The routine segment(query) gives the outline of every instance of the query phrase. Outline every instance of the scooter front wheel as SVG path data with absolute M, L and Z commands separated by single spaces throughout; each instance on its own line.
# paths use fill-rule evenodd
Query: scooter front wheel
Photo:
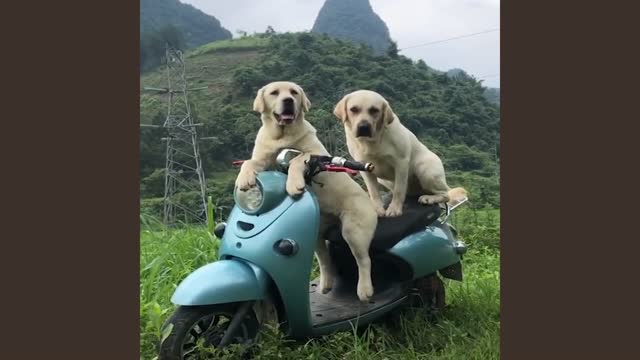
M 210 348 L 218 348 L 231 344 L 251 344 L 257 337 L 260 325 L 255 312 L 250 303 L 235 303 L 231 304 L 224 304 L 200 306 L 180 306 L 166 322 L 163 327 L 158 360 L 179 360 L 200 358 L 201 347 Z M 244 316 L 238 317 L 231 333 L 225 337 L 234 317 L 240 311 L 244 312 Z

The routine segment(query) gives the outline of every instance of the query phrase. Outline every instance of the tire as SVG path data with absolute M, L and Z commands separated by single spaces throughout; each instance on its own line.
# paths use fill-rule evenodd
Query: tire
M 436 314 L 444 309 L 446 304 L 445 300 L 446 294 L 444 284 L 443 282 L 437 274 L 432 274 L 416 280 L 415 283 L 415 287 L 419 296 L 415 297 L 414 305 L 425 307 L 431 311 L 429 312 Z
M 158 360 L 172 360 L 197 359 L 197 343 L 203 343 L 208 347 L 217 347 L 233 316 L 241 303 L 225 304 L 201 306 L 180 306 L 163 325 Z M 231 343 L 252 344 L 257 338 L 260 327 L 254 309 L 250 308 L 241 323 Z

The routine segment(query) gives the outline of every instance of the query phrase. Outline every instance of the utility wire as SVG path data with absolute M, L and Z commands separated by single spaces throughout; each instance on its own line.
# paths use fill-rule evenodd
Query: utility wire
M 495 29 L 490 29 L 474 33 L 468 34 L 463 35 L 455 37 L 439 40 L 425 43 L 414 45 L 399 49 L 398 51 L 402 51 L 404 50 L 413 48 L 418 47 L 431 45 L 459 39 L 465 38 L 488 33 L 498 31 L 501 29 L 499 28 L 493 28 Z

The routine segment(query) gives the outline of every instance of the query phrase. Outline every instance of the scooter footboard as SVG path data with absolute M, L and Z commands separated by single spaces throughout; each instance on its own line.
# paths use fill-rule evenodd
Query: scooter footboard
M 174 293 L 171 300 L 173 304 L 184 306 L 217 304 L 253 300 L 261 300 L 266 298 L 268 290 L 269 278 L 268 274 L 259 267 L 253 264 L 240 260 L 220 260 L 206 265 L 194 271 L 181 282 Z

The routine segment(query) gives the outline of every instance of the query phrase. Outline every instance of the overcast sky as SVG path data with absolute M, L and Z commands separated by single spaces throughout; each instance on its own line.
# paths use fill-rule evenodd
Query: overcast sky
M 414 45 L 456 37 L 500 27 L 500 0 L 370 0 L 373 9 L 386 23 L 389 28 L 392 39 L 396 41 L 400 49 Z M 269 24 L 278 32 L 310 30 L 322 5 L 324 0 L 182 0 L 219 19 L 222 25 L 237 36 L 236 31 L 240 29 L 250 33 L 264 31 Z M 485 86 L 500 87 L 500 45 L 499 30 L 490 33 L 404 50 L 402 54 L 414 59 L 422 59 L 430 66 L 439 70 L 447 70 L 453 68 L 461 68 L 478 78 L 484 81 Z

